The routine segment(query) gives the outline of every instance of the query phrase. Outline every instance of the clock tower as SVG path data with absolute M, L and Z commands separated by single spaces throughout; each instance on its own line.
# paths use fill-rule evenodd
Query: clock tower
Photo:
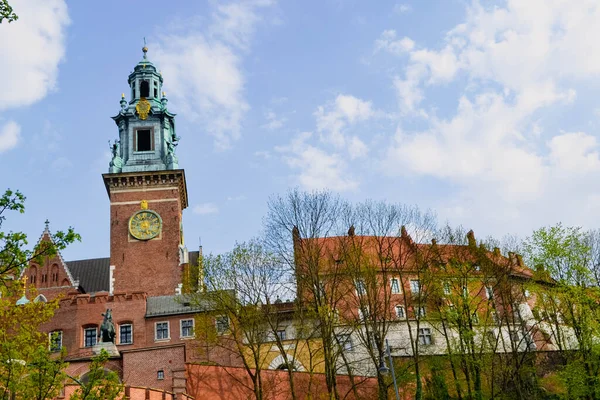
M 109 164 L 109 171 L 103 177 L 110 201 L 110 244 L 111 292 L 145 292 L 150 296 L 171 295 L 177 293 L 181 287 L 183 265 L 187 263 L 188 253 L 183 241 L 182 212 L 188 205 L 186 184 L 184 171 L 179 168 L 175 149 L 179 140 L 175 130 L 175 115 L 167 109 L 167 98 L 162 90 L 163 78 L 147 57 L 148 48 L 144 46 L 142 58 L 128 78 L 130 93 L 129 101 L 122 95 L 119 114 L 112 118 L 118 127 L 118 139 L 111 144 L 112 158 Z

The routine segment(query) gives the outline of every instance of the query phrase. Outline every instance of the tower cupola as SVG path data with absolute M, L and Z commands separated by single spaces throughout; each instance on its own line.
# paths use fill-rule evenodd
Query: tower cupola
M 167 110 L 168 101 L 165 94 L 162 90 L 163 79 L 161 74 L 147 56 L 148 48 L 144 46 L 142 60 L 138 62 L 128 77 L 128 82 L 130 90 L 130 101 L 125 100 L 125 92 L 121 96 L 119 113 L 113 119 L 118 127 L 120 138 L 110 145 L 112 156 L 109 166 L 109 173 L 156 171 L 178 169 L 178 161 L 175 150 L 179 140 L 175 132 L 175 114 Z

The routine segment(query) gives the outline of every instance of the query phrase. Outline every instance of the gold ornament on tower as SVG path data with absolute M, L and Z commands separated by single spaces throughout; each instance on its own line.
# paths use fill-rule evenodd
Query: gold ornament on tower
M 147 99 L 145 97 L 141 97 L 139 101 L 136 106 L 136 110 L 140 119 L 142 120 L 146 120 L 148 116 L 151 106 Z

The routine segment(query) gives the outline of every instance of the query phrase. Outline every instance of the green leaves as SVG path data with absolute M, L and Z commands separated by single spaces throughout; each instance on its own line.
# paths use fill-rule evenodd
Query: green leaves
M 81 381 L 76 382 L 81 385 L 70 398 L 70 400 L 115 400 L 122 394 L 124 386 L 121 382 L 117 373 L 106 369 L 104 365 L 108 362 L 109 355 L 103 348 L 100 354 L 92 359 L 89 371 Z

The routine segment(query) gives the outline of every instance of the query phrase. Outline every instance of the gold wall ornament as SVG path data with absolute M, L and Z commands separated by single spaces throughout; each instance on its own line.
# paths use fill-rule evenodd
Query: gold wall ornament
M 146 120 L 148 116 L 151 106 L 150 104 L 145 97 L 141 97 L 139 101 L 136 106 L 136 110 L 140 119 L 142 120 Z
M 129 221 L 129 232 L 135 239 L 142 240 L 149 240 L 158 236 L 162 228 L 162 219 L 156 212 L 149 210 L 141 210 L 132 215 Z
M 142 200 L 140 203 L 140 208 L 143 210 L 147 210 L 148 208 L 148 202 L 146 200 Z

